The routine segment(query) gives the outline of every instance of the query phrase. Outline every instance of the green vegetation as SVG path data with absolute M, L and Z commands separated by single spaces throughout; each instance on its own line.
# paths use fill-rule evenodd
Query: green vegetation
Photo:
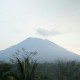
M 37 63 L 32 57 L 37 53 L 35 52 L 28 52 L 30 53 L 26 52 L 23 48 L 22 50 L 17 52 L 15 56 L 14 57 L 16 58 L 9 60 L 11 61 L 10 63 L 4 62 L 0 62 L 0 80 L 80 80 L 80 62 L 72 61 L 56 61 L 52 63 Z M 19 55 L 21 52 L 22 56 L 23 57 L 19 57 L 18 53 Z M 26 56 L 24 54 L 25 52 Z

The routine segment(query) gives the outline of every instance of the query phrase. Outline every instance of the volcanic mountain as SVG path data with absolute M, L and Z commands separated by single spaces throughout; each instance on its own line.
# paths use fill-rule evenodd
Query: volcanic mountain
M 49 61 L 50 62 L 51 61 L 58 60 L 62 59 L 60 60 L 80 60 L 80 56 L 63 48 L 52 42 L 46 39 L 36 38 L 27 38 L 27 39 L 16 45 L 10 47 L 4 50 L 0 51 L 0 60 L 7 60 L 11 58 L 12 58 L 12 57 L 15 53 L 16 51 L 22 49 L 22 48 L 26 49 L 27 52 L 33 52 L 35 51 L 39 54 L 35 55 L 35 59 L 37 59 L 39 61 Z

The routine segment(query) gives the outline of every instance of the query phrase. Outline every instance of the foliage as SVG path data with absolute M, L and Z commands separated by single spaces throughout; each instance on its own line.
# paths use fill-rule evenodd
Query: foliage
M 52 63 L 36 63 L 36 62 L 33 58 L 33 56 L 37 53 L 35 52 L 26 52 L 26 50 L 24 49 L 20 50 L 19 49 L 14 57 L 16 58 L 10 60 L 11 62 L 12 63 L 0 62 L 0 80 L 80 80 L 80 62 L 72 61 L 56 61 Z M 19 55 L 21 54 L 22 56 L 20 57 Z
M 11 64 L 6 62 L 0 61 L 0 80 L 2 79 L 5 73 L 9 71 L 12 67 L 12 65 Z
M 38 65 L 37 69 L 38 73 L 37 71 L 38 74 L 46 75 L 48 80 L 79 80 L 80 78 L 80 63 L 75 61 L 56 61 L 53 63 L 45 63 L 41 64 L 43 63 L 39 64 Z M 42 73 L 41 74 L 41 72 L 42 72 Z

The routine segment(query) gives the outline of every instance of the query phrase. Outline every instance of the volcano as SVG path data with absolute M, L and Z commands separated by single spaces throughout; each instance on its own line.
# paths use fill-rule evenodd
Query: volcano
M 38 53 L 37 56 L 36 54 L 34 58 L 39 61 L 47 61 L 51 62 L 49 61 L 61 60 L 59 59 L 64 60 L 80 60 L 80 56 L 79 55 L 74 53 L 67 50 L 52 42 L 46 39 L 37 38 L 33 38 L 32 37 L 28 38 L 20 43 L 19 43 L 16 45 L 10 47 L 4 50 L 0 51 L 0 60 L 7 60 L 13 57 L 12 55 L 14 55 L 16 51 L 22 49 L 22 48 L 26 49 L 27 52 L 32 52 L 36 51 Z

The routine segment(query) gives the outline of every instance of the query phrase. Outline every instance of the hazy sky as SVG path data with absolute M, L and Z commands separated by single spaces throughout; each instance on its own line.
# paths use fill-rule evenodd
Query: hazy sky
M 31 37 L 39 37 L 48 39 L 69 50 L 78 53 L 80 53 L 80 0 L 0 0 L 0 50 L 4 49 L 12 45 L 16 44 L 30 36 Z

